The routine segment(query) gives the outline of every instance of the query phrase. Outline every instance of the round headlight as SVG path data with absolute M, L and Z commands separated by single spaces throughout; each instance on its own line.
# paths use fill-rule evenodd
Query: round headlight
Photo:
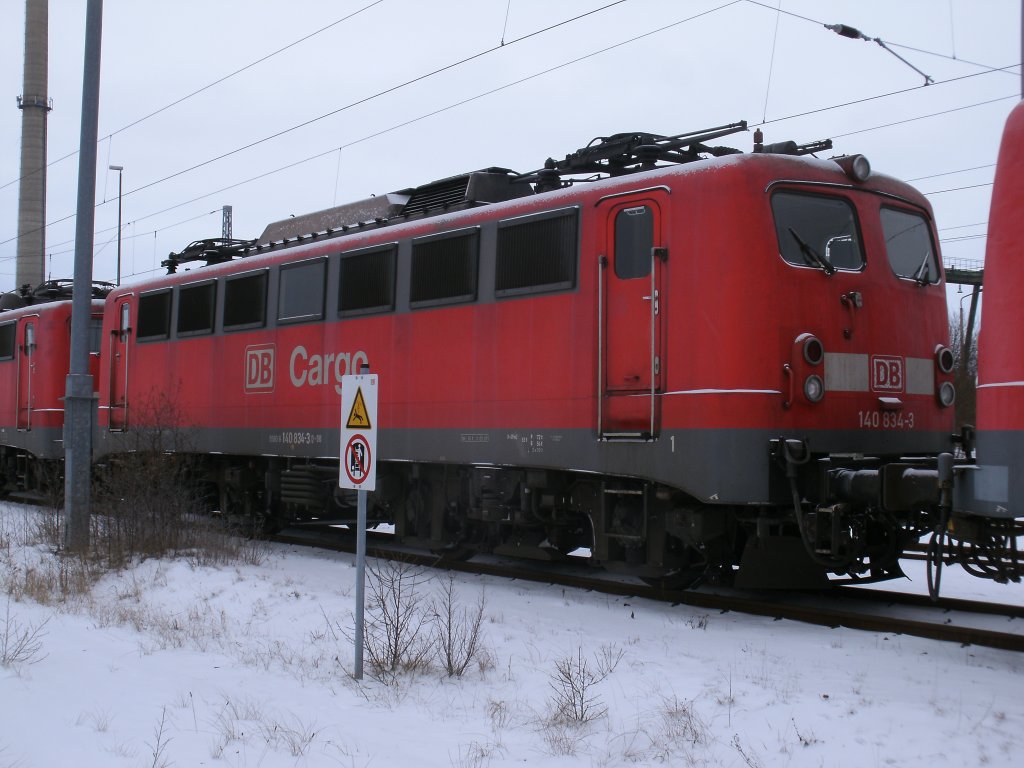
M 822 379 L 816 375 L 811 375 L 804 381 L 804 392 L 805 396 L 810 402 L 815 403 L 820 402 L 824 395 L 824 385 Z
M 815 336 L 808 335 L 805 339 L 803 345 L 803 355 L 806 362 L 812 366 L 816 366 L 822 362 L 824 355 L 824 350 L 821 341 Z
M 870 164 L 865 156 L 858 154 L 835 158 L 835 161 L 851 179 L 860 182 L 864 182 L 870 176 L 871 170 Z
M 864 181 L 870 176 L 871 168 L 869 161 L 864 155 L 855 155 L 851 166 L 852 176 L 859 181 Z
M 940 345 L 936 349 L 935 356 L 937 366 L 941 372 L 947 374 L 952 372 L 955 361 L 954 354 L 951 349 Z
M 955 403 L 956 393 L 954 385 L 950 382 L 943 382 L 940 387 L 938 396 L 941 407 L 950 407 Z

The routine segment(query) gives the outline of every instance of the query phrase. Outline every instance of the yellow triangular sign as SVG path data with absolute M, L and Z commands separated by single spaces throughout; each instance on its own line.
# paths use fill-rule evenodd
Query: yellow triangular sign
M 347 429 L 372 429 L 369 416 L 360 387 L 358 388 L 346 425 Z

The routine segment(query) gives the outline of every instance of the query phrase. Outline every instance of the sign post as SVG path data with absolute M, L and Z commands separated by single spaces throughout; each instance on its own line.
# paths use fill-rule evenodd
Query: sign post
M 367 492 L 375 489 L 376 465 L 378 376 L 365 373 L 360 375 L 346 375 L 341 378 L 342 391 L 339 487 L 357 490 L 357 560 L 355 628 L 355 661 L 354 678 L 361 681 L 363 673 L 366 532 L 367 516 Z

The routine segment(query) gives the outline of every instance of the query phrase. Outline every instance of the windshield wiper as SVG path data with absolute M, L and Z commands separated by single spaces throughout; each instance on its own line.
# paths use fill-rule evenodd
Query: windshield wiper
M 912 278 L 921 286 L 923 286 L 929 282 L 930 272 L 930 265 L 929 263 L 931 255 L 930 249 L 926 249 L 926 252 L 920 266 Z
M 815 251 L 811 246 L 800 237 L 793 227 L 787 229 L 799 245 L 801 251 L 808 261 L 820 267 L 827 275 L 831 276 L 837 271 L 835 266 L 831 264 L 828 260 Z

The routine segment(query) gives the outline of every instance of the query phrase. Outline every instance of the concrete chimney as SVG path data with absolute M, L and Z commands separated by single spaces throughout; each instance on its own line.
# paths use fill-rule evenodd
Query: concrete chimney
M 45 224 L 47 144 L 47 115 L 52 107 L 47 95 L 48 79 L 48 0 L 26 0 L 25 53 L 23 94 L 18 97 L 18 106 L 22 111 L 22 128 L 16 286 L 30 285 L 35 287 L 45 279 Z

